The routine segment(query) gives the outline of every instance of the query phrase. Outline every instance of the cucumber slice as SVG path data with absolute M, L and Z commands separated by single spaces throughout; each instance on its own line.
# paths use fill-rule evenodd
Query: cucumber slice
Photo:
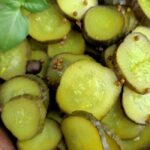
M 150 122 L 150 100 L 149 102 L 150 97 L 150 93 L 142 95 L 143 94 L 139 94 L 126 87 L 124 87 L 123 96 L 123 106 L 124 110 L 128 117 L 134 121 L 135 122 L 141 124 L 145 124 Z
M 125 78 L 127 83 L 135 90 L 140 93 L 146 93 L 149 91 L 150 87 L 150 50 L 149 52 L 150 43 L 146 37 L 142 34 L 138 33 L 132 33 L 126 37 L 124 41 L 119 47 L 117 50 L 116 55 L 116 63 L 118 68 L 121 73 L 121 76 Z
M 146 126 L 140 135 L 134 139 L 128 140 L 126 140 L 122 141 L 121 148 L 122 146 L 122 150 L 149 150 L 150 140 L 150 125 L 146 125 Z
M 18 149 L 23 150 L 51 150 L 55 148 L 60 141 L 62 137 L 61 131 L 57 123 L 54 121 L 50 119 L 46 119 L 45 122 L 44 127 L 41 133 L 37 134 L 34 138 L 24 141 L 18 141 L 17 144 Z
M 139 26 L 132 32 L 137 32 L 141 33 L 146 36 L 149 41 L 150 41 L 150 28 L 148 27 L 143 26 Z
M 77 0 L 79 1 L 69 0 L 70 1 L 66 0 L 57 0 L 57 2 L 60 8 L 67 16 L 76 20 L 81 20 L 83 17 L 86 11 L 90 8 L 97 5 L 98 3 L 98 1 L 96 0 Z
M 117 47 L 115 44 L 110 46 L 104 51 L 104 59 L 106 64 L 109 68 L 113 69 L 114 64 L 113 66 L 113 60 L 115 52 L 117 48 Z
M 83 110 L 92 113 L 97 119 L 101 119 L 111 108 L 117 99 L 120 93 L 121 87 L 116 85 L 115 82 L 117 78 L 113 72 L 110 69 L 106 68 L 99 64 L 93 61 L 87 60 L 81 60 L 74 63 L 67 68 L 64 73 L 61 79 L 61 81 L 59 87 L 58 87 L 56 96 L 57 102 L 60 108 L 67 113 L 71 114 L 70 113 L 76 110 Z
M 47 54 L 43 51 L 39 50 L 36 50 L 32 51 L 32 54 L 30 60 L 35 60 L 40 61 L 40 63 L 42 64 L 41 68 L 42 66 L 41 70 L 37 75 L 40 77 L 45 78 L 46 75 L 49 62 L 49 58 Z
M 26 42 L 28 41 L 23 41 L 23 42 L 11 50 L 10 50 L 6 52 L 0 52 L 0 78 L 5 79 L 3 80 L 7 80 L 17 75 L 21 75 L 25 74 L 26 70 L 27 59 L 28 61 L 30 54 L 30 48 L 28 43 Z
M 75 31 L 71 31 L 67 36 L 66 39 L 63 40 L 59 42 L 55 43 L 50 43 L 48 46 L 48 50 L 47 52 L 49 57 L 52 57 L 58 54 L 62 53 L 66 53 L 69 52 L 67 53 L 78 54 L 83 54 L 85 50 L 85 44 L 84 40 L 82 36 L 79 32 Z
M 84 28 L 86 36 L 90 39 L 99 42 L 112 42 L 118 38 L 122 33 L 124 25 L 124 18 L 122 14 L 118 11 L 116 7 L 104 6 L 96 6 L 98 7 L 94 7 L 90 9 L 89 9 L 85 15 L 84 20 Z
M 53 85 L 55 85 L 59 84 L 61 77 L 63 73 L 66 69 L 69 66 L 73 63 L 79 60 L 86 59 L 91 60 L 95 60 L 91 58 L 93 57 L 91 57 L 87 55 L 78 55 L 67 53 L 63 53 L 61 54 L 56 55 L 53 59 L 52 57 L 52 60 L 50 62 L 47 73 L 47 78 L 49 83 Z
M 12 98 L 19 95 L 28 94 L 41 97 L 43 102 L 45 103 L 45 106 L 48 105 L 49 98 L 48 87 L 43 83 L 36 82 L 38 81 L 34 79 L 31 79 L 31 75 L 30 78 L 28 76 L 30 75 L 27 76 L 21 76 L 15 77 L 7 81 L 3 84 L 1 85 L 0 90 L 0 101 L 1 105 L 5 105 L 5 103 L 9 101 Z M 38 78 L 37 76 L 36 78 Z M 39 80 L 41 79 L 37 79 Z
M 40 98 L 31 96 L 32 95 L 26 95 L 22 96 L 19 96 L 15 97 L 10 101 L 6 103 L 3 109 L 1 116 L 4 124 L 12 133 L 12 134 L 20 140 L 26 140 L 31 138 L 35 136 L 41 129 L 42 122 L 44 122 L 44 119 L 46 115 L 46 111 L 42 102 Z
M 148 0 L 138 0 L 138 3 L 145 14 L 150 20 L 150 1 Z
M 105 125 L 117 135 L 121 139 L 129 139 L 137 137 L 142 131 L 143 130 L 143 126 L 136 124 L 127 118 L 124 113 L 121 106 L 120 100 L 118 100 L 113 107 L 109 113 L 107 113 L 107 115 L 102 119 L 102 123 Z
M 69 150 L 104 150 L 102 149 L 108 150 L 109 148 L 107 143 L 106 142 L 105 136 L 102 129 L 100 122 L 95 119 L 91 114 L 81 111 L 77 112 L 75 112 L 70 116 L 66 118 L 62 121 L 61 127 L 63 134 L 65 138 L 66 143 Z
M 30 14 L 28 18 L 29 18 L 29 35 L 35 39 L 42 42 L 47 41 L 59 40 L 63 38 L 63 37 L 67 35 L 70 30 L 71 26 L 70 22 L 62 15 L 56 4 L 52 3 L 54 4 L 50 4 L 50 7 L 47 9 L 41 12 L 35 13 Z

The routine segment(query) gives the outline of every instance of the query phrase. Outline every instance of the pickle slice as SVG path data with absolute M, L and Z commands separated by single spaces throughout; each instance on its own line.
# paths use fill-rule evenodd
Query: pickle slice
M 124 41 L 119 47 L 117 50 L 116 55 L 116 61 L 118 69 L 121 71 L 121 76 L 126 79 L 126 81 L 130 87 L 140 93 L 145 93 L 149 92 L 150 86 L 150 53 L 149 49 L 150 47 L 150 43 L 146 37 L 142 34 L 138 33 L 132 33 L 126 37 Z
M 123 96 L 123 106 L 124 110 L 128 117 L 134 121 L 134 122 L 142 124 L 150 123 L 150 100 L 149 102 L 150 98 L 150 93 L 144 94 L 145 95 L 139 94 L 133 91 L 127 87 L 124 87 Z
M 42 102 L 40 98 L 31 96 L 32 95 L 22 95 L 24 96 L 19 96 L 15 97 L 10 101 L 6 103 L 2 111 L 1 117 L 4 124 L 12 133 L 12 134 L 20 140 L 26 140 L 31 138 L 35 136 L 41 129 L 42 122 L 44 122 L 44 119 L 46 115 L 46 111 Z
M 48 105 L 49 97 L 48 87 L 46 87 L 45 83 L 38 83 L 43 81 L 38 81 L 40 80 L 39 78 L 37 83 L 37 78 L 39 77 L 33 77 L 36 78 L 36 82 L 35 79 L 31 79 L 31 74 L 30 77 L 26 75 L 27 76 L 18 76 L 11 79 L 7 81 L 3 84 L 1 85 L 0 90 L 0 103 L 3 105 L 12 98 L 19 95 L 28 94 L 41 97 L 43 102 L 45 103 L 45 106 Z
M 49 8 L 41 12 L 35 13 L 30 14 L 28 18 L 29 18 L 29 35 L 35 39 L 42 42 L 46 41 L 50 41 L 62 39 L 63 37 L 67 35 L 70 30 L 71 26 L 69 21 L 62 15 L 56 4 L 52 3 L 54 4 L 50 4 Z
M 5 79 L 3 80 L 7 80 L 17 75 L 21 75 L 25 74 L 26 70 L 27 59 L 28 61 L 30 54 L 30 49 L 29 45 L 27 41 L 23 41 L 23 42 L 11 50 L 10 50 L 6 52 L 0 52 L 0 78 Z
M 118 38 L 122 33 L 124 26 L 124 18 L 121 12 L 118 11 L 116 7 L 102 6 L 97 6 L 88 10 L 86 14 L 85 13 L 84 22 L 84 28 L 86 36 L 90 39 L 93 40 L 101 42 L 112 42 Z
M 81 54 L 83 54 L 85 50 L 85 44 L 84 40 L 82 36 L 79 32 L 75 31 L 71 31 L 66 37 L 66 38 L 59 42 L 55 43 L 51 43 L 48 45 L 48 49 L 47 52 L 49 57 L 52 57 L 58 54 L 63 53 Z
M 117 48 L 117 47 L 115 44 L 110 46 L 104 51 L 104 59 L 106 64 L 109 68 L 113 69 L 113 65 L 114 67 L 113 63 L 114 55 Z
M 147 17 L 150 19 L 150 1 L 148 0 L 138 0 L 138 3 Z
M 71 114 L 70 113 L 76 110 L 83 110 L 92 113 L 97 119 L 101 119 L 111 108 L 116 101 L 120 93 L 121 87 L 116 85 L 117 78 L 113 72 L 109 69 L 93 61 L 87 60 L 79 60 L 68 67 L 65 71 L 61 79 L 59 87 L 58 87 L 56 96 L 57 102 L 60 108 L 67 113 Z
M 96 0 L 77 0 L 79 1 L 69 0 L 70 1 L 66 0 L 57 0 L 57 2 L 61 10 L 67 15 L 71 18 L 78 20 L 81 20 L 83 17 L 86 11 L 90 8 L 97 5 L 98 3 L 98 1 Z
M 129 139 L 137 137 L 142 131 L 143 130 L 143 126 L 140 125 L 133 122 L 125 116 L 125 115 L 122 109 L 120 100 L 118 100 L 113 107 L 110 112 L 108 112 L 106 116 L 102 119 L 102 123 L 105 125 L 117 135 L 121 139 Z
M 90 114 L 82 111 L 77 111 L 79 112 L 75 112 L 71 115 L 66 118 L 62 121 L 61 126 L 62 131 L 65 138 L 66 143 L 69 150 L 104 150 L 102 149 L 108 150 L 109 148 L 107 143 L 100 123 Z
M 42 132 L 38 134 L 34 137 L 31 139 L 23 141 L 18 141 L 17 144 L 18 149 L 23 150 L 51 150 L 55 148 L 56 146 L 57 148 L 57 146 L 60 141 L 62 137 L 61 131 L 58 125 L 55 121 L 50 119 L 46 119 L 45 122 Z

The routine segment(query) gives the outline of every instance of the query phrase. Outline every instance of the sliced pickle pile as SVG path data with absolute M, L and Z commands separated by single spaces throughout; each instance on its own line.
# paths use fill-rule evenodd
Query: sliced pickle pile
M 20 26 L 23 31 L 23 20 L 27 20 L 28 32 L 24 40 L 14 47 L 7 51 L 0 49 L 0 149 L 4 150 L 108 150 L 150 150 L 150 0 L 35 0 L 16 0 L 12 2 L 9 0 L 0 0 L 0 47 L 3 47 L 3 35 L 4 37 L 4 43 L 8 43 L 8 47 L 21 36 L 18 29 L 13 28 Z M 2 130 L 6 131 L 6 136 L 1 132 Z M 4 30 L 9 26 L 8 33 Z M 18 17 L 22 16 L 22 22 Z M 12 35 L 16 30 L 16 35 Z M 8 25 L 4 26 L 5 22 Z

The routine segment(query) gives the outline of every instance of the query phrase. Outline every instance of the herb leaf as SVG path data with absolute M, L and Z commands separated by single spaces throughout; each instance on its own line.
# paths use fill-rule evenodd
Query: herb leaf
M 48 2 L 47 4 L 46 0 L 26 0 L 23 4 L 24 7 L 31 12 L 38 12 L 43 10 L 48 7 Z
M 19 8 L 17 9 L 16 9 L 9 7 L 5 7 L 1 9 L 0 10 L 0 51 L 4 51 L 9 50 L 14 47 L 18 44 L 25 39 L 28 33 L 28 23 L 27 19 L 23 16 Z
M 19 8 L 24 0 L 0 0 L 0 4 L 8 6 L 14 8 Z

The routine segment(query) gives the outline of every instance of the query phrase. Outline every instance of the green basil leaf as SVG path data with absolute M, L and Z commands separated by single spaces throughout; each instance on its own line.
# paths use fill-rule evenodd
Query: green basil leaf
M 48 4 L 46 0 L 26 0 L 23 5 L 28 11 L 33 12 L 38 12 L 43 10 L 47 8 L 48 6 Z
M 14 47 L 18 44 L 25 39 L 28 33 L 28 23 L 27 18 L 23 16 L 20 10 L 21 9 L 15 9 L 8 7 L 4 7 L 6 8 L 0 9 L 0 51 L 4 51 L 9 50 Z
M 0 3 L 3 5 L 5 5 L 9 7 L 15 8 L 19 8 L 23 2 L 25 0 L 0 0 Z

